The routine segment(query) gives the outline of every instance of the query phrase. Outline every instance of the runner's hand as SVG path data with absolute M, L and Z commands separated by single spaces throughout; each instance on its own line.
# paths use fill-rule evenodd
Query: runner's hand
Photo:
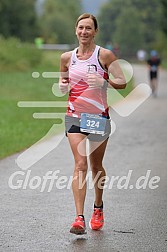
M 59 84 L 59 88 L 62 93 L 65 94 L 68 92 L 69 79 L 62 79 Z
M 87 74 L 87 81 L 88 85 L 92 88 L 95 87 L 93 88 L 98 87 L 100 88 L 103 87 L 104 81 L 103 77 L 99 74 L 97 73 L 95 74 Z

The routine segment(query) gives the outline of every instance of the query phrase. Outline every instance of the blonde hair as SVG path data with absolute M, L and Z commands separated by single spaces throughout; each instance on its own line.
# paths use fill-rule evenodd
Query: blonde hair
M 76 23 L 75 27 L 77 27 L 79 22 L 80 21 L 84 19 L 89 18 L 93 20 L 95 29 L 96 31 L 98 28 L 98 23 L 96 17 L 91 14 L 87 13 L 83 13 L 85 14 L 80 15 L 77 20 Z

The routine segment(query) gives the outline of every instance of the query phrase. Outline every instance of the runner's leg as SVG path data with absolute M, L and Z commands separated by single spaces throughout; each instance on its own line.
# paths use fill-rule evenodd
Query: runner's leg
M 108 140 L 107 138 L 104 142 L 99 145 L 99 142 L 96 142 L 90 141 L 90 160 L 90 164 L 92 172 L 92 176 L 95 182 L 94 186 L 95 190 L 95 205 L 97 206 L 101 206 L 102 204 L 103 187 L 105 180 L 106 173 L 104 168 L 103 167 L 102 163 L 105 151 L 107 144 Z M 94 149 L 96 149 L 91 153 L 91 152 L 92 147 Z M 99 187 L 98 183 L 98 182 L 102 182 L 103 183 L 99 183 L 100 185 Z M 96 144 L 99 147 L 95 148 Z M 96 179 L 98 177 L 97 181 Z M 103 177 L 104 179 L 104 180 L 102 179 Z M 97 177 L 95 176 L 97 175 Z
M 76 214 L 79 215 L 83 215 L 84 209 L 84 205 L 86 193 L 86 177 L 88 165 L 87 166 L 86 148 L 86 136 L 80 133 L 67 133 L 68 138 L 71 148 L 74 158 L 75 163 L 75 167 L 74 169 L 72 186 L 75 203 L 76 209 Z M 78 146 L 80 143 L 80 148 L 82 148 L 82 153 L 85 153 L 85 155 L 81 155 L 78 150 Z M 82 183 L 81 185 L 78 183 Z M 85 138 L 85 141 L 82 140 L 84 140 Z
M 157 78 L 155 78 L 153 79 L 154 85 L 154 95 L 157 96 L 158 83 Z

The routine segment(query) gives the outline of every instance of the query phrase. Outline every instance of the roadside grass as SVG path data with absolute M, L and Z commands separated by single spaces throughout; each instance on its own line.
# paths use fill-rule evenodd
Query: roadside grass
M 52 92 L 52 87 L 56 80 L 52 78 L 48 79 L 41 76 L 42 72 L 59 72 L 59 64 L 60 52 L 43 52 L 43 59 L 39 66 L 34 68 L 27 71 L 4 71 L 0 73 L 1 76 L 0 81 L 0 109 L 1 113 L 0 126 L 0 159 L 8 156 L 14 153 L 19 152 L 29 147 L 43 137 L 55 123 L 60 123 L 54 119 L 33 119 L 33 112 L 54 112 L 52 113 L 60 112 L 65 113 L 66 109 L 64 108 L 21 108 L 16 105 L 20 101 L 58 101 L 67 100 L 67 96 L 61 97 L 56 97 Z M 131 80 L 128 84 L 125 90 L 120 91 L 123 96 L 126 96 L 133 88 L 133 81 Z M 32 78 L 32 72 L 40 72 L 40 78 Z M 57 133 L 60 133 L 60 126 L 59 129 Z
M 167 59 L 164 59 L 162 62 L 162 67 L 165 69 L 167 69 Z
M 1 93 L 0 102 L 0 109 L 1 113 L 0 126 L 0 159 L 27 148 L 37 141 L 48 132 L 48 131 L 54 123 L 59 123 L 54 119 L 34 119 L 32 115 L 35 112 L 65 112 L 65 109 L 59 108 L 19 108 L 16 104 L 20 101 L 52 101 L 66 99 L 66 97 L 62 98 L 57 98 L 52 92 L 52 84 L 57 81 L 54 79 L 44 79 L 41 75 L 42 72 L 47 71 L 59 71 L 59 61 L 60 53 L 44 52 L 43 59 L 44 59 L 40 66 L 25 72 L 26 71 L 6 71 L 0 73 L 0 95 Z M 32 78 L 32 72 L 40 72 L 40 77 L 36 79 Z

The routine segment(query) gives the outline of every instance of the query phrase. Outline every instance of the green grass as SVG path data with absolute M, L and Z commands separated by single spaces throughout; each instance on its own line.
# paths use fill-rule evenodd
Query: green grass
M 47 133 L 51 127 L 56 121 L 53 119 L 46 120 L 44 119 L 34 119 L 32 116 L 34 112 L 63 112 L 63 110 L 54 108 L 19 108 L 16 102 L 25 100 L 26 101 L 55 101 L 56 97 L 52 94 L 51 89 L 54 80 L 48 80 L 44 79 L 34 80 L 30 75 L 30 73 L 11 73 L 6 76 L 2 73 L 2 78 L 0 108 L 1 112 L 0 129 L 0 140 L 1 144 L 0 151 L 0 158 L 4 157 L 28 147 L 34 143 Z
M 167 69 L 167 59 L 164 59 L 162 62 L 162 67 L 165 69 Z
M 65 99 L 67 98 L 57 98 L 52 92 L 52 85 L 57 80 L 53 79 L 47 79 L 42 78 L 42 76 L 37 79 L 32 78 L 32 72 L 35 71 L 39 72 L 40 74 L 45 71 L 59 71 L 59 59 L 60 53 L 50 53 L 44 53 L 43 59 L 44 57 L 45 65 L 44 63 L 34 69 L 24 72 L 19 71 L 19 72 L 10 71 L 10 72 L 5 71 L 0 73 L 0 95 L 1 93 L 0 102 L 0 113 L 1 117 L 0 122 L 0 158 L 3 158 L 26 148 L 30 146 L 37 141 L 48 132 L 48 131 L 54 123 L 59 123 L 53 119 L 34 119 L 32 115 L 35 112 L 65 112 L 65 109 L 59 108 L 19 108 L 17 105 L 18 101 L 52 101 Z
M 0 73 L 0 95 L 1 93 L 0 102 L 0 111 L 1 115 L 0 124 L 0 159 L 27 148 L 40 139 L 47 133 L 53 124 L 58 123 L 55 119 L 34 119 L 32 115 L 35 112 L 65 112 L 66 108 L 19 108 L 17 105 L 18 101 L 46 101 L 67 100 L 67 96 L 60 98 L 56 97 L 52 92 L 52 86 L 56 79 L 46 79 L 42 78 L 41 73 L 45 71 L 59 71 L 59 61 L 60 53 L 52 52 L 43 52 L 42 61 L 40 65 L 32 68 L 27 71 L 4 71 Z M 132 90 L 133 86 L 132 82 L 130 82 L 127 87 L 123 92 L 124 97 Z M 35 71 L 40 72 L 40 77 L 36 79 L 32 78 L 31 73 Z M 59 133 L 60 129 L 56 132 Z

